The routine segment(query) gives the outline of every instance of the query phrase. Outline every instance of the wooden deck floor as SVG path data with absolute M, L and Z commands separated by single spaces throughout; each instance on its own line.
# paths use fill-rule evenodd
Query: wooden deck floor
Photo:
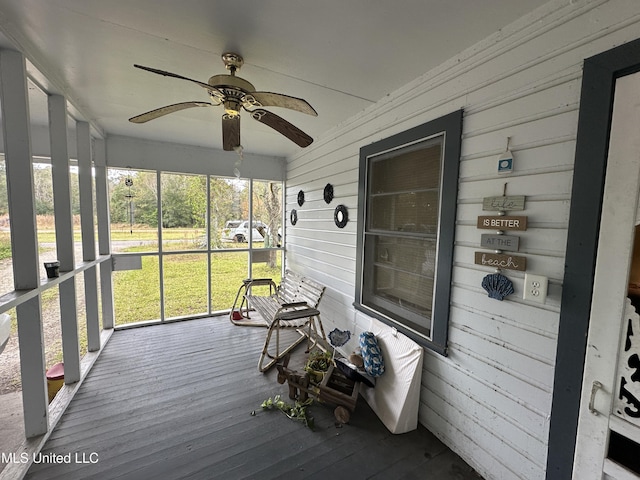
M 402 435 L 391 435 L 361 397 L 350 424 L 338 428 L 334 423 L 333 408 L 316 403 L 309 408 L 316 422 L 314 432 L 276 411 L 262 411 L 259 404 L 265 399 L 278 393 L 288 400 L 286 386 L 276 383 L 274 371 L 263 375 L 256 369 L 265 329 L 233 326 L 226 318 L 219 317 L 133 329 L 116 331 L 41 452 L 41 463 L 33 463 L 25 478 L 30 480 L 43 479 L 229 479 L 258 478 L 262 480 L 278 478 L 297 479 L 392 479 L 479 480 L 475 472 L 424 428 Z

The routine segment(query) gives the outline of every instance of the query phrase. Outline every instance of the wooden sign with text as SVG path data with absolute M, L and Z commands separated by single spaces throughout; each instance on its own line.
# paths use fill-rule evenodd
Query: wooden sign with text
M 519 237 L 510 235 L 481 234 L 481 246 L 485 248 L 496 250 L 517 251 L 519 250 Z
M 482 252 L 475 252 L 475 264 L 490 267 L 520 271 L 526 271 L 526 259 L 525 257 L 502 254 L 497 254 Z
M 527 216 L 478 216 L 477 223 L 477 228 L 481 229 L 504 230 L 516 230 L 523 231 L 527 229 Z
M 483 210 L 488 211 L 520 211 L 525 209 L 525 196 L 505 196 L 487 197 L 483 198 Z

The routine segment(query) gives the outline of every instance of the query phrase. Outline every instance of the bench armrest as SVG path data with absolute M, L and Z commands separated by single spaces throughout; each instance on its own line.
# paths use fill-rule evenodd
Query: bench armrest
M 287 308 L 291 308 L 304 307 L 311 308 L 307 303 L 308 302 L 303 302 L 299 302 L 287 303 L 281 304 L 281 309 Z
M 280 311 L 276 314 L 274 318 L 276 319 L 288 321 L 317 316 L 320 315 L 319 310 L 312 308 L 308 307 L 303 309 L 298 310 L 286 311 Z
M 256 279 L 248 278 L 250 279 L 245 279 L 243 282 L 248 286 L 270 285 L 274 285 L 275 287 L 275 282 L 270 278 L 260 278 Z

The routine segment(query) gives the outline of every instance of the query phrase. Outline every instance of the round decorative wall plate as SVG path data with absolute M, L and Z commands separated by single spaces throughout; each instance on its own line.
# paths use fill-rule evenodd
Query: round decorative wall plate
M 304 204 L 305 200 L 305 195 L 303 191 L 301 189 L 298 193 L 297 198 L 297 202 L 299 206 L 302 206 Z
M 334 219 L 335 223 L 338 228 L 344 228 L 348 222 L 348 212 L 347 207 L 343 205 L 336 206 L 334 213 Z
M 296 224 L 298 220 L 297 210 L 293 209 L 292 209 L 290 213 L 290 220 L 292 225 L 296 225 Z
M 323 197 L 325 202 L 328 204 L 333 200 L 334 196 L 334 190 L 333 186 L 329 182 L 324 188 Z

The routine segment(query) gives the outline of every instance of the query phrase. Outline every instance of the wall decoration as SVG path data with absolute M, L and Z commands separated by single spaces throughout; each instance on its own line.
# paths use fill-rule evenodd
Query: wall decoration
M 303 191 L 301 189 L 298 193 L 297 198 L 297 202 L 299 206 L 302 206 L 304 204 L 305 200 L 305 195 Z
M 481 237 L 481 247 L 486 248 L 492 249 L 498 251 L 506 250 L 509 251 L 519 251 L 519 237 L 511 235 L 507 235 L 482 234 Z M 500 251 L 495 253 L 501 253 Z
M 506 269 L 520 271 L 526 271 L 526 257 L 502 254 L 496 254 L 485 252 L 475 252 L 475 264 L 491 267 L 498 269 Z
M 292 209 L 290 213 L 290 220 L 292 225 L 296 225 L 298 220 L 297 210 L 296 209 Z
M 333 186 L 329 182 L 324 188 L 323 196 L 324 200 L 327 204 L 331 203 L 334 197 L 334 190 Z
M 515 196 L 503 196 L 483 197 L 483 211 L 521 211 L 525 209 L 525 205 L 526 197 L 523 195 L 519 195 Z M 506 183 L 505 188 L 506 190 Z
M 527 216 L 511 216 L 504 215 L 500 216 L 477 216 L 477 228 L 482 229 L 507 230 L 516 230 L 523 231 L 527 230 Z
M 348 222 L 348 211 L 345 205 L 340 205 L 335 208 L 334 214 L 334 220 L 336 225 L 340 228 L 344 228 Z
M 506 150 L 498 157 L 498 161 L 497 170 L 499 174 L 509 174 L 513 172 L 513 155 L 510 149 L 510 145 L 511 137 L 508 137 Z
M 514 293 L 513 285 L 510 279 L 503 275 L 498 273 L 490 274 L 484 277 L 482 281 L 482 287 L 487 291 L 490 298 L 496 299 L 502 301 L 504 297 Z

